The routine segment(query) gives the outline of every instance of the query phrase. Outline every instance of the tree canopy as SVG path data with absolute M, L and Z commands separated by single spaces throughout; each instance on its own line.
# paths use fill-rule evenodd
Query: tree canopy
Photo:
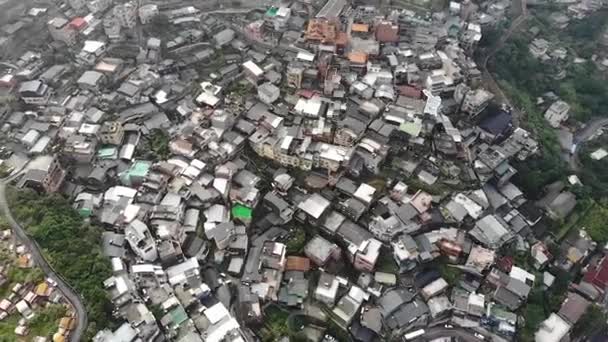
M 111 276 L 111 268 L 108 259 L 104 257 L 101 251 L 101 228 L 91 225 L 85 224 L 80 216 L 69 204 L 67 200 L 59 196 L 40 195 L 32 191 L 17 191 L 11 188 L 9 202 L 15 218 L 24 225 L 28 232 L 36 241 L 42 249 L 52 266 L 84 299 L 89 318 L 88 334 L 93 334 L 98 330 L 108 326 L 112 321 L 111 313 L 113 308 L 106 295 L 103 285 L 103 281 Z

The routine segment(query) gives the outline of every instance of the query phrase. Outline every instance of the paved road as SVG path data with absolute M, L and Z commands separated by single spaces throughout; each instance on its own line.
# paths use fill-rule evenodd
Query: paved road
M 596 118 L 589 121 L 585 126 L 585 127 L 575 133 L 573 140 L 573 144 L 577 144 L 575 152 L 569 156 L 568 161 L 570 167 L 574 172 L 579 172 L 581 168 L 580 157 L 580 153 L 582 145 L 587 142 L 589 138 L 596 134 L 598 130 L 608 125 L 608 118 Z
M 76 312 L 77 324 L 74 330 L 70 336 L 70 341 L 75 342 L 83 341 L 83 336 L 88 324 L 88 318 L 86 309 L 80 297 L 65 281 L 62 277 L 58 275 L 45 259 L 39 247 L 35 241 L 28 236 L 23 228 L 13 217 L 6 199 L 6 180 L 0 180 L 0 210 L 4 215 L 18 239 L 25 245 L 30 252 L 36 264 L 40 267 L 47 277 L 56 282 L 58 288 L 62 293 L 64 297 L 68 300 Z
M 246 14 L 253 11 L 257 11 L 264 10 L 264 8 L 259 7 L 261 8 L 249 8 L 245 9 L 233 8 L 217 10 L 210 11 L 206 11 L 202 14 Z
M 600 129 L 607 125 L 608 125 L 608 118 L 596 118 L 589 121 L 581 130 L 577 131 L 574 137 L 573 142 L 574 144 L 578 144 L 582 143 L 586 141 L 594 135 Z
M 502 49 L 504 45 L 516 30 L 525 22 L 527 15 L 527 0 L 513 0 L 513 6 L 517 9 L 517 17 L 512 22 L 505 34 L 491 47 L 483 59 L 481 67 L 483 83 L 488 87 L 491 92 L 495 94 L 496 98 L 505 103 L 512 108 L 513 118 L 513 123 L 515 127 L 519 126 L 521 115 L 519 109 L 512 105 L 508 97 L 504 93 L 492 75 L 487 68 L 488 61 Z
M 456 327 L 452 328 L 438 327 L 432 327 L 434 328 L 425 329 L 425 334 L 418 339 L 421 341 L 431 341 L 431 340 L 443 337 L 449 337 L 458 338 L 463 341 L 470 342 L 478 342 L 482 341 L 478 338 L 471 332 L 465 329 Z

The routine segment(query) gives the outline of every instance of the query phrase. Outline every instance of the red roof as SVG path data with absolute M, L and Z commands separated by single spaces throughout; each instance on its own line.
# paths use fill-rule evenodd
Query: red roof
M 382 23 L 376 26 L 376 37 L 377 41 L 384 43 L 394 43 L 399 42 L 399 26 L 392 23 L 388 22 L 386 23 Z
M 589 269 L 585 274 L 583 278 L 585 281 L 594 285 L 601 289 L 602 291 L 605 290 L 608 284 L 608 258 L 604 257 L 601 262 L 597 265 Z
M 310 261 L 308 258 L 295 256 L 288 256 L 286 262 L 286 270 L 289 271 L 299 271 L 306 272 L 310 270 Z
M 422 91 L 415 87 L 411 86 L 399 86 L 398 88 L 400 95 L 407 97 L 419 99 L 422 98 Z
M 69 24 L 71 27 L 77 30 L 80 30 L 84 28 L 88 25 L 87 21 L 80 17 L 77 17 L 73 19 Z
M 504 272 L 509 273 L 514 265 L 514 261 L 513 257 L 509 256 L 506 256 L 502 258 L 497 262 L 497 267 Z
M 309 99 L 315 96 L 315 95 L 319 93 L 313 90 L 303 89 L 299 89 L 296 94 L 301 97 L 303 97 L 307 99 Z

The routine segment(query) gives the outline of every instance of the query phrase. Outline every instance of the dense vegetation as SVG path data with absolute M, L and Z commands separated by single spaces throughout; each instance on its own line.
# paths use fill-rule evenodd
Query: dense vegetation
M 594 334 L 607 328 L 607 321 L 608 317 L 604 311 L 600 307 L 592 304 L 578 322 L 574 325 L 571 336 L 590 336 Z
M 522 126 L 533 133 L 541 144 L 541 155 L 516 165 L 518 172 L 514 180 L 530 197 L 541 196 L 544 185 L 557 180 L 563 180 L 569 171 L 561 155 L 561 150 L 555 130 L 550 127 L 543 118 L 543 112 L 548 104 L 538 107 L 536 99 L 551 91 L 571 105 L 570 117 L 573 123 L 584 123 L 593 117 L 608 116 L 608 82 L 590 58 L 598 51 L 600 36 L 608 26 L 608 15 L 604 12 L 599 12 L 583 20 L 572 21 L 566 29 L 560 31 L 549 23 L 549 12 L 535 14 L 529 21 L 530 27 L 535 26 L 540 29 L 539 37 L 550 41 L 551 49 L 562 47 L 568 51 L 568 58 L 564 61 L 541 62 L 530 54 L 528 44 L 533 38 L 526 33 L 521 32 L 512 37 L 490 63 L 489 67 L 495 75 L 503 90 L 524 115 Z M 579 201 L 576 212 L 567 222 L 560 224 L 556 222 L 555 227 L 560 229 L 557 235 L 558 240 L 566 236 L 571 228 L 585 228 L 592 238 L 601 244 L 608 241 L 608 229 L 605 224 L 608 217 L 608 204 L 602 200 L 608 193 L 608 175 L 605 171 L 608 161 L 594 161 L 589 158 L 589 151 L 605 145 L 606 141 L 599 141 L 585 148 L 581 156 L 582 168 L 578 174 L 584 185 L 570 188 L 577 194 Z M 537 281 L 528 298 L 526 306 L 520 310 L 525 322 L 518 332 L 518 341 L 534 341 L 534 335 L 539 325 L 550 313 L 558 310 L 565 297 L 573 275 L 579 271 L 568 273 L 552 268 L 551 272 L 557 277 L 551 289 L 545 289 L 541 284 L 542 274 L 536 273 Z M 573 329 L 573 336 L 588 335 L 606 324 L 605 314 L 593 306 Z M 514 254 L 517 265 L 531 270 L 530 253 Z M 565 78 L 556 80 L 558 72 L 566 70 Z M 575 62 L 575 57 L 586 58 Z
M 101 228 L 83 223 L 82 219 L 63 197 L 56 196 L 40 195 L 32 191 L 16 191 L 11 189 L 8 193 L 12 211 L 18 221 L 23 223 L 29 233 L 38 243 L 53 267 L 84 299 L 89 319 L 88 335 L 92 336 L 96 331 L 105 327 L 111 322 L 112 305 L 107 299 L 102 282 L 112 274 L 108 260 L 102 255 L 100 246 Z
M 166 160 L 171 154 L 169 146 L 170 138 L 165 131 L 159 129 L 155 129 L 150 132 L 149 138 L 148 136 L 147 140 L 147 144 L 144 145 L 144 149 L 142 149 L 142 152 L 148 152 L 154 160 Z
M 553 47 L 565 47 L 568 51 L 568 61 L 562 62 L 543 63 L 530 54 L 528 45 L 532 38 L 520 33 L 507 42 L 502 51 L 508 51 L 508 53 L 498 53 L 489 66 L 496 75 L 503 90 L 524 113 L 526 117 L 522 122 L 523 127 L 531 131 L 537 136 L 542 148 L 541 158 L 533 158 L 517 166 L 519 173 L 515 180 L 527 193 L 541 194 L 543 185 L 561 178 L 566 174 L 566 166 L 560 156 L 560 149 L 555 132 L 548 126 L 543 118 L 543 108 L 536 106 L 536 99 L 548 92 L 553 92 L 571 105 L 571 118 L 583 122 L 597 116 L 608 116 L 608 84 L 593 62 L 573 63 L 574 56 L 587 57 L 583 50 L 590 48 L 597 48 L 597 40 L 608 24 L 608 17 L 602 12 L 580 21 L 575 21 L 565 30 L 560 32 L 550 27 L 544 16 L 535 17 L 541 29 L 541 36 L 553 41 Z M 558 71 L 565 68 L 567 77 L 557 82 L 554 77 Z
M 306 231 L 303 226 L 298 225 L 294 225 L 290 232 L 290 238 L 286 241 L 287 253 L 290 254 L 297 254 L 302 253 L 307 241 L 306 236 Z
M 580 228 L 584 228 L 592 239 L 601 245 L 605 244 L 608 240 L 608 225 L 605 223 L 608 222 L 608 208 L 606 207 L 606 203 L 597 203 L 590 200 L 590 209 L 586 211 L 585 215 L 579 220 L 577 224 Z
M 38 311 L 30 323 L 30 336 L 45 336 L 56 331 L 58 329 L 58 325 L 59 321 L 67 312 L 66 308 L 62 305 L 58 304 L 51 304 L 41 309 L 39 312 Z
M 291 335 L 287 325 L 287 320 L 289 313 L 276 306 L 272 305 L 273 306 L 268 306 L 265 310 L 265 319 L 263 327 L 260 330 L 260 334 L 262 337 L 262 341 L 278 341 L 282 337 Z
M 601 147 L 606 148 L 608 147 L 608 136 L 604 135 L 598 139 L 584 145 L 580 151 L 580 157 L 581 169 L 579 177 L 580 177 L 583 183 L 585 192 L 591 194 L 596 198 L 608 198 L 608 171 L 608 158 L 604 158 L 600 160 L 595 160 L 591 158 L 591 153 Z

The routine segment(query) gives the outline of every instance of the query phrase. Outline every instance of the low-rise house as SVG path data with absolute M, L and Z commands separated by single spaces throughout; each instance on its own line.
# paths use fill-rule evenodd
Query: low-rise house
M 567 297 L 564 301 L 558 313 L 559 316 L 563 318 L 567 321 L 574 326 L 581 318 L 585 313 L 590 304 L 590 302 L 580 295 L 576 293 L 569 292 Z
M 133 220 L 125 230 L 125 237 L 131 248 L 143 261 L 155 261 L 158 257 L 156 243 L 147 226 L 139 220 Z
M 544 116 L 551 126 L 555 128 L 558 128 L 560 124 L 564 121 L 568 119 L 569 115 L 570 107 L 566 102 L 562 101 L 556 101 L 546 110 Z
M 403 288 L 398 287 L 387 291 L 378 299 L 378 303 L 382 316 L 385 328 L 391 336 L 398 336 L 404 332 L 409 330 L 413 330 L 417 327 L 424 326 L 427 324 L 428 317 L 430 313 L 427 305 L 421 299 L 416 297 L 414 293 L 410 292 Z
M 193 257 L 185 260 L 183 262 L 170 267 L 165 270 L 169 284 L 174 286 L 187 284 L 190 286 L 194 287 L 199 286 L 201 281 L 200 276 L 200 271 L 199 264 L 197 259 Z
M 294 256 L 288 256 L 286 260 L 286 264 L 285 271 L 292 271 L 305 272 L 309 271 L 311 267 L 310 263 L 310 259 L 304 257 Z
M 488 215 L 477 221 L 474 228 L 468 232 L 469 234 L 483 245 L 491 249 L 496 249 L 512 239 L 514 235 L 503 221 L 498 217 L 494 215 Z
M 418 263 L 418 256 L 419 252 L 417 243 L 410 235 L 404 234 L 398 237 L 396 241 L 391 242 L 391 246 L 393 247 L 393 257 L 400 269 L 405 271 L 414 269 Z
M 340 299 L 332 311 L 333 314 L 332 317 L 337 324 L 345 329 L 349 327 L 355 317 L 359 312 L 359 310 L 362 304 L 370 295 L 366 293 L 363 290 L 356 286 L 352 286 L 348 293 Z
M 18 91 L 19 94 L 24 103 L 32 105 L 46 105 L 49 101 L 53 91 L 49 86 L 41 81 L 28 81 L 21 84 Z
M 371 236 L 373 235 L 357 224 L 347 221 L 339 227 L 337 234 L 346 247 L 347 253 L 346 253 L 349 259 L 357 270 L 368 272 L 372 272 L 374 269 L 379 256 L 382 243 Z
M 330 242 L 319 235 L 317 235 L 308 242 L 304 248 L 304 252 L 306 256 L 318 266 L 325 266 L 329 261 L 334 260 L 338 260 L 340 257 L 341 251 L 339 247 L 335 244 Z
M 312 223 L 318 222 L 330 206 L 330 202 L 325 198 L 318 193 L 314 193 L 305 200 L 298 204 L 298 209 L 305 213 L 308 220 Z
M 432 319 L 437 319 L 444 316 L 448 314 L 451 309 L 451 304 L 448 298 L 444 295 L 439 295 L 441 296 L 434 297 L 428 300 L 427 304 L 429 308 L 430 316 L 431 314 Z
M 432 282 L 421 289 L 421 293 L 424 298 L 428 300 L 429 299 L 441 293 L 447 289 L 448 285 L 448 283 L 442 278 L 438 278 Z
M 535 337 L 536 341 L 551 342 L 560 342 L 567 338 L 568 334 L 572 327 L 572 325 L 556 314 L 552 313 L 549 317 L 542 322 L 535 333 Z
M 560 193 L 549 202 L 546 204 L 545 208 L 549 216 L 557 220 L 566 218 L 574 209 L 576 205 L 576 195 L 568 191 Z
M 292 219 L 294 212 L 291 206 L 282 198 L 273 192 L 268 192 L 264 197 L 264 205 L 270 209 L 274 213 L 284 222 L 288 222 Z
M 283 285 L 280 290 L 278 296 L 279 302 L 290 307 L 301 307 L 308 296 L 308 290 L 309 286 L 308 281 L 304 276 L 304 273 L 299 271 L 289 271 L 285 273 L 283 280 Z
M 276 86 L 271 83 L 264 83 L 258 87 L 258 96 L 261 101 L 269 105 L 273 103 L 280 98 L 280 89 Z
M 334 305 L 337 295 L 339 287 L 339 282 L 337 278 L 333 275 L 325 272 L 321 272 L 317 286 L 314 293 L 314 298 L 317 300 L 330 306 Z

